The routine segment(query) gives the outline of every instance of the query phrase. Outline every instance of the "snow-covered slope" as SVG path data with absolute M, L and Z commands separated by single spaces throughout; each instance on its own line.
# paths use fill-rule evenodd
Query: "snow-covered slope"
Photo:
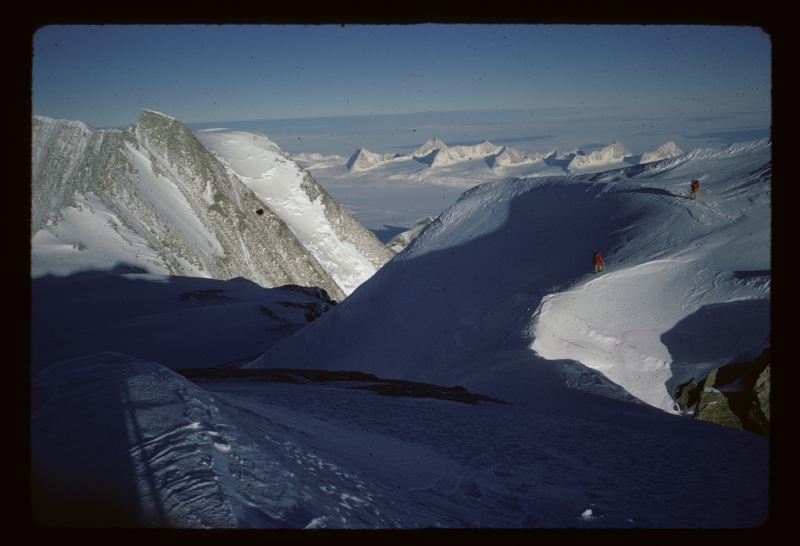
M 456 384 L 518 403 L 535 403 L 543 393 L 523 379 L 531 368 L 559 368 L 575 386 L 622 398 L 626 391 L 654 406 L 671 412 L 670 388 L 679 380 L 698 374 L 711 365 L 755 355 L 769 343 L 770 218 L 771 142 L 765 140 L 717 149 L 702 149 L 671 159 L 593 175 L 521 179 L 484 184 L 465 193 L 400 254 L 326 317 L 274 347 L 250 366 L 317 367 L 361 370 L 382 376 L 445 384 Z M 606 258 L 606 272 L 597 278 L 591 272 L 591 253 L 599 249 Z M 701 197 L 697 202 L 686 199 L 690 179 L 701 179 Z M 747 317 L 747 329 L 738 317 Z
M 197 133 L 197 138 L 252 191 L 255 196 L 279 216 L 303 245 L 348 295 L 393 256 L 374 235 L 338 204 L 309 174 L 292 161 L 286 159 L 279 147 L 262 134 L 222 129 L 209 129 Z
M 221 279 L 244 276 L 266 287 L 293 284 L 324 287 L 335 299 L 341 299 L 392 256 L 377 239 L 334 202 L 326 192 L 266 139 L 252 141 L 253 134 L 237 133 L 225 142 L 241 145 L 253 153 L 249 159 L 231 147 L 225 148 L 236 167 L 247 173 L 246 180 L 220 162 L 222 154 L 214 155 L 178 119 L 144 109 L 137 124 L 123 131 L 94 131 L 83 123 L 34 116 L 32 151 L 32 275 L 65 274 L 88 269 L 111 269 L 120 263 L 151 273 L 210 277 Z M 265 194 L 262 186 L 270 183 L 283 193 Z M 206 140 L 216 142 L 211 131 Z M 270 204 L 269 194 L 278 200 Z

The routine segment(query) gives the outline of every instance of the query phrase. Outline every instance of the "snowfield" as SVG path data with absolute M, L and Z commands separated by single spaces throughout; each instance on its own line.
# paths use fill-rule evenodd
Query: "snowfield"
M 114 271 L 32 280 L 31 450 L 33 518 L 43 525 L 70 526 L 321 528 L 752 528 L 765 524 L 770 513 L 770 440 L 766 437 L 674 414 L 671 392 L 676 384 L 725 363 L 752 358 L 770 344 L 771 142 L 766 140 L 700 150 L 640 165 L 579 175 L 548 175 L 531 165 L 516 165 L 513 178 L 493 178 L 469 190 L 436 217 L 401 252 L 320 317 L 299 329 L 303 314 L 277 292 L 239 279 L 225 281 Z M 412 396 L 387 396 L 365 389 L 374 381 L 314 380 L 296 371 L 292 383 L 217 376 L 190 381 L 179 373 L 186 368 L 227 369 L 244 364 L 243 370 L 293 369 L 365 372 L 383 378 L 460 388 L 505 402 L 464 402 Z M 394 173 L 405 189 L 419 187 L 421 196 L 463 186 L 402 177 L 402 161 L 392 161 L 356 176 Z M 480 182 L 485 163 L 469 171 L 469 159 L 440 169 L 457 168 L 462 185 Z M 376 194 L 364 190 L 364 204 L 376 225 L 394 225 L 374 207 Z M 342 178 L 337 191 L 349 184 L 393 185 L 392 179 Z M 603 252 L 606 270 L 594 275 L 590 259 L 594 249 Z M 699 200 L 688 200 L 688 185 L 694 177 L 701 181 Z M 251 179 L 265 185 L 270 173 L 253 172 Z M 308 306 L 320 300 L 306 293 Z M 325 188 L 326 176 L 313 175 Z

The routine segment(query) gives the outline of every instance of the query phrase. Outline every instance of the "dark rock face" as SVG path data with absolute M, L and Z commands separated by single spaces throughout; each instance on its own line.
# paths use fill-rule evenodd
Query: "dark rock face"
M 704 420 L 763 435 L 769 436 L 770 410 L 769 394 L 770 390 L 770 349 L 766 348 L 757 358 L 749 362 L 737 362 L 712 370 L 706 378 L 697 381 L 693 379 L 677 386 L 674 396 L 682 414 L 694 418 Z

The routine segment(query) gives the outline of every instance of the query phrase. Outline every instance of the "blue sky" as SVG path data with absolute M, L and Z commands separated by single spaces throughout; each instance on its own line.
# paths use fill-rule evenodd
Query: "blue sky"
M 757 27 L 594 25 L 454 25 L 424 24 L 412 25 L 112 26 L 46 26 L 34 34 L 33 81 L 33 114 L 83 121 L 96 128 L 125 127 L 135 123 L 142 108 L 159 111 L 181 120 L 193 129 L 222 126 L 262 131 L 288 152 L 310 151 L 348 155 L 360 146 L 377 152 L 406 151 L 436 135 L 450 145 L 488 140 L 533 152 L 578 146 L 588 151 L 619 140 L 635 153 L 649 151 L 671 139 L 685 151 L 768 136 L 771 119 L 771 37 Z

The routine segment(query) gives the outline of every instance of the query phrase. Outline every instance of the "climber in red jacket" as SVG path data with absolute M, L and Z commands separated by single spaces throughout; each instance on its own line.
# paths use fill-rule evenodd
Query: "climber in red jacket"
M 699 191 L 699 187 L 700 185 L 699 180 L 695 179 L 693 179 L 691 183 L 691 189 L 690 198 L 691 200 L 695 200 Z
M 603 268 L 604 262 L 602 257 L 599 251 L 595 251 L 593 255 L 594 273 L 602 272 Z

